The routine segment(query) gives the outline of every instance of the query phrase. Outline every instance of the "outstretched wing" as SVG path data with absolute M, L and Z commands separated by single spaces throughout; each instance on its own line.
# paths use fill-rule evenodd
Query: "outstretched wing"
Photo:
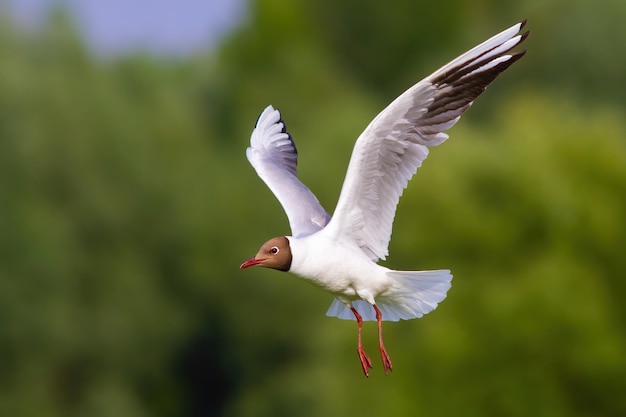
M 507 53 L 526 38 L 529 33 L 519 34 L 526 21 L 524 21 L 498 34 L 455 59 L 412 87 L 396 99 L 376 117 L 359 137 L 354 148 L 335 213 L 325 231 L 338 239 L 354 241 L 373 260 L 384 259 L 388 253 L 388 246 L 397 204 L 404 188 L 428 154 L 428 146 L 438 145 L 449 137 L 444 132 L 453 126 L 472 103 L 498 75 L 523 56 L 525 52 Z
M 247 157 L 259 176 L 266 184 L 274 194 L 281 204 L 289 220 L 293 237 L 302 237 L 313 233 L 323 228 L 331 218 L 315 196 L 297 177 L 297 151 L 293 139 L 287 131 L 279 111 L 269 106 L 261 113 L 251 136 L 250 146 L 246 152 Z

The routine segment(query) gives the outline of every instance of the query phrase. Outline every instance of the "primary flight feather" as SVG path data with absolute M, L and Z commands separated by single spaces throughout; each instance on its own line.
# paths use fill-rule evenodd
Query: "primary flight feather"
M 240 267 L 260 266 L 291 272 L 332 293 L 336 297 L 326 315 L 347 319 L 356 319 L 358 326 L 357 351 L 366 377 L 373 364 L 361 345 L 362 320 L 377 320 L 379 332 L 379 346 L 385 374 L 393 368 L 382 339 L 382 321 L 418 318 L 431 311 L 445 298 L 452 276 L 448 270 L 424 271 L 394 271 L 375 263 L 387 255 L 397 203 L 405 187 L 429 153 L 429 147 L 439 145 L 449 137 L 446 133 L 496 77 L 524 55 L 525 51 L 509 53 L 529 35 L 520 31 L 525 25 L 525 20 L 505 30 L 463 54 L 413 86 L 397 98 L 373 119 L 356 141 L 338 202 L 332 218 L 320 204 L 316 197 L 297 177 L 297 152 L 293 139 L 287 131 L 279 111 L 269 106 L 261 113 L 252 134 L 247 156 L 254 169 L 279 200 L 289 220 L 292 235 L 274 238 L 265 243 L 254 257 L 243 263 Z

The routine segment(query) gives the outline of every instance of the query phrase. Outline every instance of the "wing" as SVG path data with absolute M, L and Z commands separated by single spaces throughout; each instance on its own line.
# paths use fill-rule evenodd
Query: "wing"
M 438 145 L 449 137 L 444 132 L 453 126 L 472 103 L 498 75 L 523 56 L 524 52 L 506 54 L 525 39 L 529 33 L 519 34 L 526 21 L 524 21 L 500 33 L 465 53 L 409 89 L 395 100 L 374 119 L 356 141 L 335 213 L 325 231 L 338 239 L 348 239 L 357 244 L 373 260 L 384 259 L 388 253 L 388 246 L 397 204 L 404 188 L 428 154 L 428 146 Z
M 246 151 L 247 157 L 259 176 L 266 184 L 274 194 L 281 204 L 289 220 L 293 237 L 302 237 L 313 233 L 323 228 L 328 222 L 330 218 L 315 196 L 297 177 L 297 151 L 293 140 L 281 118 L 280 112 L 269 105 L 261 114 L 251 135 L 250 147 Z

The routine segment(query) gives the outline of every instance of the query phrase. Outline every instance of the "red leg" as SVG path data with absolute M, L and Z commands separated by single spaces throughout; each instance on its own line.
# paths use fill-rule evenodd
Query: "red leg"
M 378 325 L 378 329 L 379 347 L 384 369 L 386 375 L 390 371 L 392 371 L 392 364 L 389 355 L 388 355 L 384 346 L 382 332 L 382 314 L 376 305 L 373 306 L 376 312 L 377 323 Z
M 350 307 L 352 311 L 356 318 L 358 326 L 358 335 L 357 350 L 363 371 L 366 377 L 368 377 L 368 370 L 372 367 L 372 363 L 370 359 L 363 348 L 362 343 L 362 317 L 357 311 L 354 307 Z

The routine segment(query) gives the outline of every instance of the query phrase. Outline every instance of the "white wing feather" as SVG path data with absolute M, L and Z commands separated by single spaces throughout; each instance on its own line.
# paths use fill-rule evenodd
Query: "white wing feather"
M 316 232 L 326 226 L 330 218 L 315 196 L 297 177 L 297 149 L 281 118 L 280 112 L 269 105 L 261 114 L 251 135 L 250 147 L 246 151 L 247 158 L 259 176 L 267 185 L 274 194 L 281 204 L 289 220 L 291 230 L 294 237 L 302 237 Z
M 460 56 L 415 85 L 396 99 L 373 120 L 359 137 L 355 145 L 335 212 L 332 219 L 324 231 L 337 239 L 355 243 L 373 260 L 383 259 L 387 256 L 390 237 L 397 204 L 404 188 L 428 155 L 428 146 L 435 146 L 446 140 L 449 136 L 443 132 L 452 127 L 473 102 L 497 76 L 523 55 L 526 51 L 510 54 L 506 53 L 524 40 L 528 33 L 518 34 L 526 21 L 524 21 L 500 33 Z

